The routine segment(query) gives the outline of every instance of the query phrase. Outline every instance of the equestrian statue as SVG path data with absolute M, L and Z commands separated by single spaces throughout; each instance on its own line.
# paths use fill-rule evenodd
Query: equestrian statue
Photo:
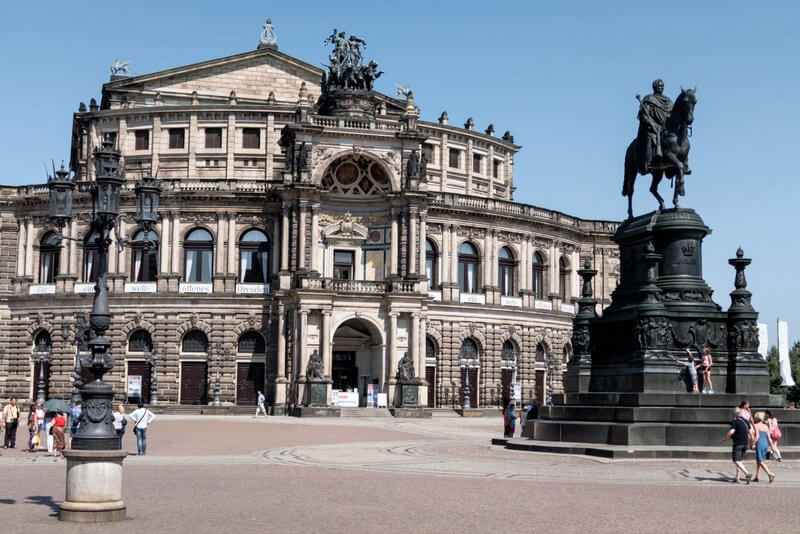
M 674 104 L 664 93 L 664 82 L 659 79 L 652 82 L 653 94 L 644 97 L 636 96 L 640 105 L 638 114 L 639 126 L 637 137 L 628 146 L 625 157 L 622 195 L 628 197 L 628 217 L 632 219 L 632 200 L 636 175 L 652 174 L 652 182 L 649 190 L 659 202 L 659 212 L 665 208 L 664 199 L 658 194 L 658 187 L 664 175 L 671 179 L 675 179 L 673 199 L 674 208 L 679 208 L 678 197 L 685 195 L 684 176 L 692 173 L 687 162 L 690 146 L 691 126 L 694 120 L 695 94 L 696 89 L 682 89 Z

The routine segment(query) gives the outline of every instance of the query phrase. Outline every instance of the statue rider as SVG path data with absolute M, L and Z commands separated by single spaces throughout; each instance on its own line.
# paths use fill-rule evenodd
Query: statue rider
M 673 104 L 669 97 L 663 94 L 664 90 L 664 83 L 660 78 L 652 83 L 653 93 L 641 99 L 636 95 L 640 102 L 638 117 L 640 123 L 637 138 L 639 153 L 640 174 L 646 174 L 652 171 L 651 165 L 654 157 L 663 155 L 661 147 L 661 136 L 665 123 L 671 112 Z

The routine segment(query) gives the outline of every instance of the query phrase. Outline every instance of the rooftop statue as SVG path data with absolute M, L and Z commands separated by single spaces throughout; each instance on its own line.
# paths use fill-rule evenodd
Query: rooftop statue
M 277 47 L 277 40 L 271 18 L 267 18 L 263 25 L 263 29 L 260 35 L 259 44 L 268 47 Z
M 636 139 L 631 142 L 625 154 L 623 196 L 628 196 L 628 217 L 632 217 L 632 200 L 635 180 L 638 174 L 652 174 L 652 182 L 650 191 L 658 201 L 660 210 L 665 209 L 664 200 L 658 193 L 658 186 L 664 175 L 671 179 L 677 178 L 674 189 L 673 205 L 679 208 L 678 197 L 685 195 L 684 176 L 692 173 L 688 165 L 689 141 L 694 109 L 696 102 L 695 89 L 682 89 L 674 105 L 664 93 L 664 82 L 659 79 L 652 82 L 653 93 L 642 98 L 638 95 L 636 97 L 640 104 L 638 113 L 639 127 Z
M 110 67 L 111 73 L 113 75 L 130 75 L 130 71 L 129 66 L 131 61 L 129 60 L 116 59 Z
M 366 41 L 353 35 L 347 38 L 345 32 L 334 29 L 332 34 L 325 39 L 324 44 L 333 44 L 333 50 L 329 57 L 328 71 L 323 80 L 323 91 L 328 92 L 339 89 L 344 89 L 372 91 L 374 81 L 384 72 L 377 70 L 378 64 L 374 61 L 370 61 L 367 65 L 363 65 L 363 50 L 366 46 Z

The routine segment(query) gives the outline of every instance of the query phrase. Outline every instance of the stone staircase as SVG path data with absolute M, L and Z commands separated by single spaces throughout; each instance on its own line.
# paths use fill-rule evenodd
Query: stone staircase
M 340 417 L 344 418 L 347 417 L 372 417 L 391 418 L 392 416 L 388 409 L 383 408 L 363 407 L 350 407 L 346 408 L 342 407 L 340 413 Z

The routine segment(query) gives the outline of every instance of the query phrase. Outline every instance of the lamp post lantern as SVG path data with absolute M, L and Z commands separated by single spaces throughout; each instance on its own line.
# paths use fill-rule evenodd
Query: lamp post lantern
M 120 202 L 125 183 L 124 169 L 119 166 L 121 154 L 115 147 L 110 137 L 106 135 L 101 147 L 94 150 L 95 181 L 91 189 L 92 209 L 89 218 L 90 233 L 86 243 L 96 246 L 98 253 L 98 270 L 89 322 L 93 334 L 87 344 L 92 356 L 80 360 L 80 366 L 89 369 L 93 378 L 81 386 L 80 394 L 85 404 L 79 419 L 79 425 L 71 444 L 71 451 L 64 451 L 67 459 L 67 497 L 60 510 L 60 519 L 70 521 L 113 521 L 125 519 L 125 507 L 121 500 L 121 465 L 126 453 L 121 450 L 121 440 L 113 428 L 113 387 L 103 380 L 103 376 L 115 366 L 110 350 L 111 342 L 105 335 L 111 324 L 107 281 L 108 273 L 108 254 L 113 230 L 119 248 L 132 244 L 120 238 L 118 225 Z M 74 239 L 63 235 L 63 228 L 72 218 L 75 181 L 63 166 L 47 179 L 50 193 L 50 217 L 62 231 L 59 240 Z M 153 178 L 144 178 L 135 186 L 137 223 L 145 230 L 144 246 L 152 245 L 148 237 L 156 220 L 160 190 Z M 97 479 L 110 470 L 120 475 Z M 89 511 L 84 504 L 87 500 L 94 503 Z M 80 470 L 72 469 L 77 465 L 84 465 Z

